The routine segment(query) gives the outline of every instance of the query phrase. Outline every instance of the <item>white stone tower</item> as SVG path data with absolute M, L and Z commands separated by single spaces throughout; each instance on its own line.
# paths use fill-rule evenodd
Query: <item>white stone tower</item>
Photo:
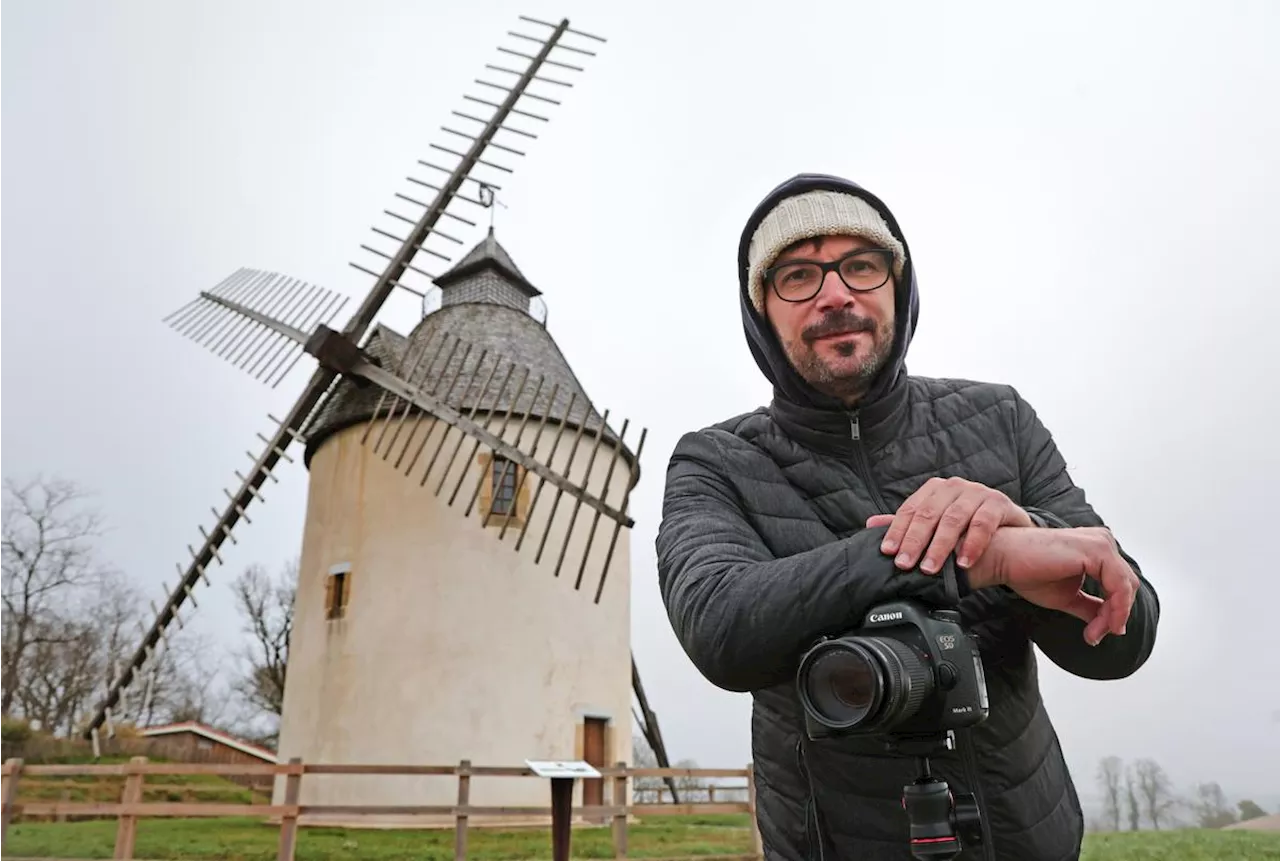
M 476 765 L 519 766 L 527 759 L 582 759 L 604 765 L 631 758 L 630 530 L 586 529 L 596 512 L 551 485 L 527 481 L 524 469 L 422 410 L 391 412 L 386 391 L 343 379 L 308 428 L 305 455 L 310 482 L 279 743 L 280 761 L 296 756 L 308 763 L 453 765 L 466 758 Z M 561 352 L 530 304 L 540 296 L 490 232 L 469 254 L 436 280 L 441 302 L 407 337 L 375 325 L 364 351 L 512 445 L 619 510 L 638 473 L 634 455 L 597 415 Z M 456 780 L 448 777 L 357 777 L 325 775 L 303 779 L 302 804 L 448 805 L 456 802 Z M 478 777 L 470 781 L 473 806 L 548 805 L 547 782 L 536 778 Z M 594 576 L 575 589 L 584 552 L 597 575 L 608 553 L 608 586 L 597 599 Z M 579 785 L 577 803 L 601 803 L 602 780 Z

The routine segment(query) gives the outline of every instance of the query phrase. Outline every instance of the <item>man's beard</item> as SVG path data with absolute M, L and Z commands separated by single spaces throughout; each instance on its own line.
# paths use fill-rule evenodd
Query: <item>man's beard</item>
M 865 394 L 878 373 L 887 362 L 893 343 L 893 327 L 890 321 L 877 328 L 875 321 L 844 310 L 828 314 L 822 321 L 803 330 L 799 339 L 792 341 L 783 341 L 783 347 L 792 365 L 806 382 L 823 393 L 849 402 Z M 873 342 L 869 353 L 864 354 L 851 366 L 843 366 L 837 371 L 815 349 L 813 340 L 836 332 L 871 332 Z M 855 343 L 841 343 L 833 348 L 837 355 L 847 358 L 858 348 Z

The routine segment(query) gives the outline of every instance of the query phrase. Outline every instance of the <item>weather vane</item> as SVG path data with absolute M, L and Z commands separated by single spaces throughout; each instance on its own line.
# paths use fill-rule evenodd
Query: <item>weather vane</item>
M 490 232 L 494 229 L 496 211 L 496 207 L 508 208 L 505 204 L 498 200 L 497 195 L 497 187 L 491 185 L 483 182 L 479 182 L 479 199 L 482 206 L 489 209 L 490 223 Z

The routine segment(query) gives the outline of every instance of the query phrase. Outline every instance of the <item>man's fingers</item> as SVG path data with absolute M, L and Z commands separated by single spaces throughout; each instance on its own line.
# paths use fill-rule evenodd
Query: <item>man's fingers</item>
M 1105 631 L 1106 618 L 1104 613 L 1105 605 L 1103 600 L 1081 591 L 1075 594 L 1066 604 L 1058 609 L 1075 617 L 1086 623 L 1085 634 L 1086 641 L 1090 639 L 1090 634 L 1096 632 L 1099 639 Z
M 1113 551 L 1104 555 L 1098 579 L 1106 599 L 1107 630 L 1116 635 L 1123 635 L 1135 600 L 1138 586 L 1137 577 L 1119 553 Z
M 995 532 L 1003 521 L 1003 507 L 1000 499 L 988 496 L 973 514 L 968 525 L 966 533 L 957 550 L 957 564 L 962 568 L 968 568 L 981 557 Z
M 932 538 L 924 552 L 921 567 L 924 572 L 931 574 L 940 570 L 943 560 L 955 550 L 966 530 L 971 528 L 972 523 L 983 506 L 980 494 L 961 492 L 939 516 Z
M 1107 600 L 1110 632 L 1118 636 L 1126 634 L 1126 627 L 1136 596 L 1136 590 L 1131 584 L 1127 585 Z
M 947 488 L 927 484 L 900 508 L 894 523 L 886 534 L 889 546 L 898 548 L 895 563 L 900 569 L 908 570 L 917 564 L 926 545 L 933 533 L 939 516 L 954 496 Z
M 916 495 L 909 497 L 891 518 L 888 528 L 882 540 L 881 551 L 887 554 L 893 554 L 897 552 L 903 538 L 913 519 L 915 508 L 919 501 L 917 497 L 919 490 Z
M 942 480 L 934 478 L 929 480 L 906 499 L 893 516 L 889 527 L 882 541 L 881 549 L 883 553 L 892 554 L 898 552 L 908 531 L 913 524 L 916 516 L 922 510 L 926 512 L 932 510 L 933 502 L 939 491 L 954 493 Z
M 897 552 L 907 531 L 913 520 L 916 508 L 928 495 L 930 491 L 926 488 L 922 488 L 906 500 L 893 516 L 882 542 L 881 548 L 883 553 L 892 554 Z
M 890 525 L 894 519 L 894 515 L 890 514 L 879 514 L 873 516 L 867 520 L 866 527 L 870 529 Z
M 1109 617 L 1104 606 L 1097 611 L 1095 617 L 1088 621 L 1084 630 L 1084 638 L 1087 643 L 1092 646 L 1096 646 L 1108 632 L 1108 625 Z

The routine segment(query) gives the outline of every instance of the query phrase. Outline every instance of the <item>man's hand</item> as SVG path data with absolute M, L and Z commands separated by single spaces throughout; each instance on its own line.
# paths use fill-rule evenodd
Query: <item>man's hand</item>
M 988 546 L 987 551 L 968 572 L 970 586 L 975 589 L 1004 584 L 1031 603 L 1070 614 L 1085 622 L 1084 640 L 1091 645 L 1097 645 L 1106 634 L 1124 635 L 1128 618 L 1140 585 L 1139 579 L 1121 555 L 1110 531 L 1101 527 L 1080 527 L 1067 529 L 1005 528 L 998 529 Z M 1098 598 L 1081 590 L 1087 575 L 1101 584 L 1104 597 Z
M 903 570 L 914 568 L 923 551 L 922 571 L 932 574 L 940 570 L 942 562 L 953 550 L 957 550 L 957 566 L 967 569 L 982 557 L 992 537 L 1000 527 L 1033 527 L 1034 523 L 1026 512 L 997 490 L 956 477 L 946 479 L 932 478 L 908 498 L 895 514 L 874 515 L 867 522 L 867 528 L 889 525 L 881 546 L 882 551 L 888 554 L 898 553 L 894 563 Z

